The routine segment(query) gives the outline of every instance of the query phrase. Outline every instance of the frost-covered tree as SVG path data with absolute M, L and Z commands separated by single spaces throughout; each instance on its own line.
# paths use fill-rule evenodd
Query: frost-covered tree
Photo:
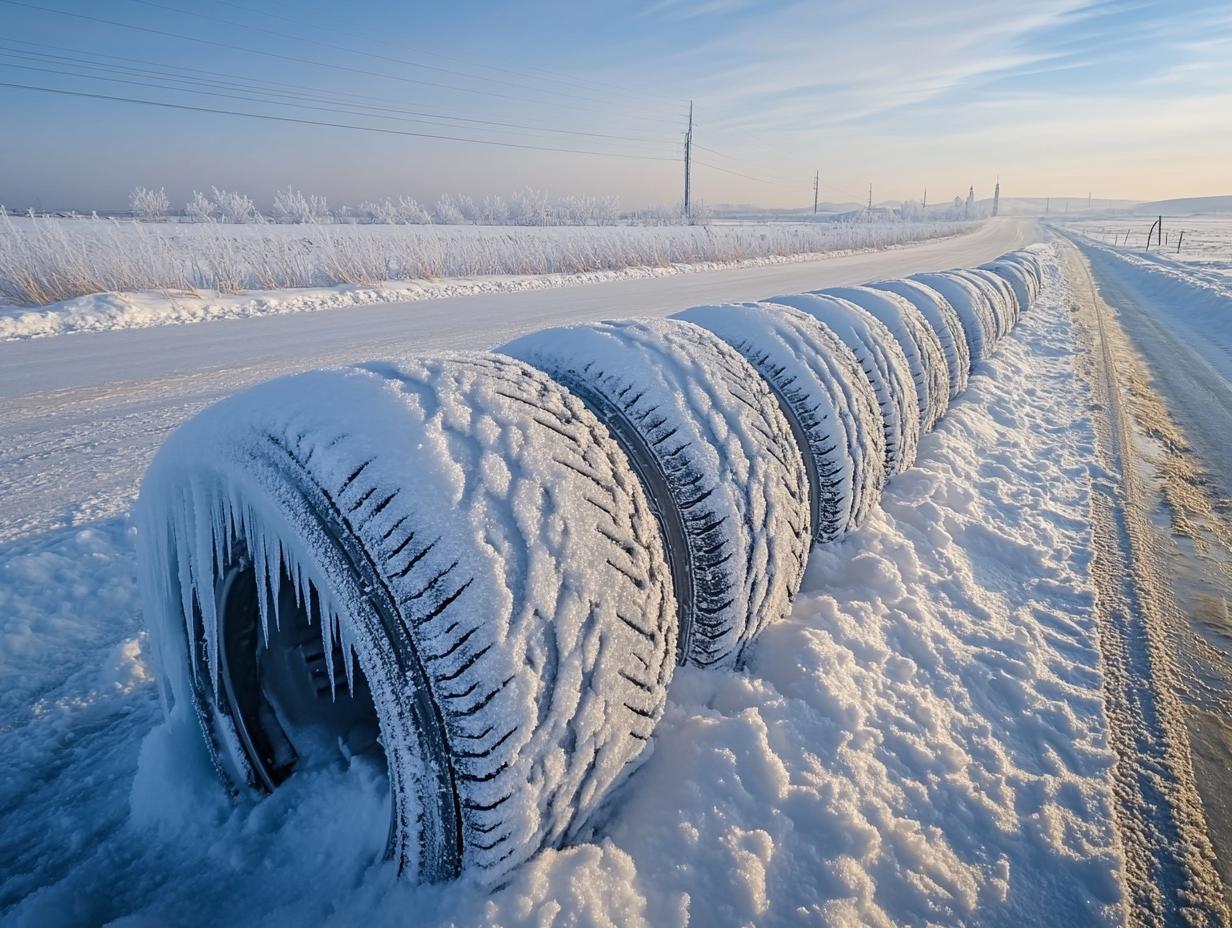
M 396 221 L 407 224 L 429 224 L 433 221 L 431 214 L 413 198 L 408 196 L 400 196 L 398 202 L 396 210 Z
M 131 210 L 137 217 L 147 220 L 156 220 L 165 217 L 171 205 L 163 187 L 156 191 L 151 188 L 136 187 L 130 194 L 129 201 Z
M 460 194 L 455 197 L 455 202 L 459 211 L 465 220 L 469 222 L 474 223 L 479 221 L 480 213 L 479 208 L 474 199 L 468 195 Z
M 444 194 L 439 198 L 434 211 L 436 221 L 442 224 L 453 225 L 458 225 L 466 223 L 466 218 L 453 196 L 449 194 Z
M 184 212 L 187 218 L 194 222 L 210 222 L 217 211 L 216 205 L 204 194 L 194 189 L 192 198 L 185 206 Z
M 381 201 L 365 201 L 361 203 L 358 209 L 362 221 L 374 224 L 393 224 L 397 222 L 396 206 L 387 198 Z
M 306 195 L 288 185 L 287 189 L 276 191 L 273 202 L 273 211 L 276 221 L 285 223 L 300 224 L 319 223 L 328 221 L 330 217 L 325 196 Z
M 486 225 L 502 225 L 509 222 L 509 207 L 501 196 L 486 196 L 479 205 L 477 221 Z
M 232 191 L 221 190 L 216 187 L 212 187 L 213 197 L 220 219 L 225 222 L 241 224 L 263 222 L 264 220 L 251 199 L 245 195 Z
M 517 225 L 525 225 L 540 226 L 549 224 L 550 212 L 550 207 L 547 195 L 543 192 L 527 187 L 512 195 L 510 205 L 510 221 Z

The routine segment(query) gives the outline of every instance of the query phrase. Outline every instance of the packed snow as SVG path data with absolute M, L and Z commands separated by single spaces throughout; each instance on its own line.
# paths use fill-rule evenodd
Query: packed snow
M 0 798 L 0 908 L 14 925 L 287 923 L 491 925 L 838 924 L 1118 924 L 1125 918 L 1121 855 L 1112 821 L 1111 768 L 1091 581 L 1092 430 L 1064 284 L 1052 260 L 1041 300 L 990 358 L 976 364 L 969 387 L 934 432 L 922 436 L 916 465 L 891 481 L 864 529 L 814 551 L 792 614 L 761 632 L 742 670 L 681 668 L 675 677 L 648 761 L 611 797 L 577 841 L 536 855 L 491 893 L 472 880 L 421 887 L 396 879 L 391 867 L 350 851 L 372 840 L 372 806 L 338 804 L 336 773 L 294 777 L 261 803 L 234 803 L 215 782 L 169 760 L 169 745 L 153 735 L 162 716 L 137 599 L 131 521 L 126 514 L 10 541 L 0 551 L 0 674 L 3 679 Z

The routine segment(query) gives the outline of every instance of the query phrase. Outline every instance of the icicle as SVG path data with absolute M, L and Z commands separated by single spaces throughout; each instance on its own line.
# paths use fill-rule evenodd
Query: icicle
M 336 701 L 336 678 L 333 657 L 333 645 L 334 641 L 333 618 L 324 611 L 325 603 L 318 598 L 318 604 L 321 610 L 320 617 L 320 629 L 326 667 L 330 685 L 331 701 Z
M 355 689 L 354 680 L 354 653 L 352 645 L 339 618 L 339 636 L 343 646 L 344 662 L 344 667 L 348 688 L 348 692 L 354 693 Z
M 297 602 L 308 616 L 309 625 L 312 621 L 311 598 L 311 588 L 307 574 L 298 558 L 295 562 Z
M 269 647 L 269 587 L 268 562 L 264 540 L 258 539 L 248 542 L 250 554 L 253 559 L 253 567 L 256 579 L 258 604 L 261 624 L 263 647 Z M 252 537 L 246 528 L 245 533 L 245 539 Z M 245 516 L 245 523 L 251 521 Z
M 197 681 L 199 656 L 195 644 L 197 634 L 196 621 L 196 611 L 194 607 L 195 592 L 190 560 L 190 547 L 183 506 L 177 506 L 173 511 L 170 528 L 172 553 L 175 558 L 183 620 L 193 679 Z
M 270 546 L 267 552 L 267 561 L 271 562 L 272 570 L 269 574 L 271 582 L 271 592 L 274 608 L 275 628 L 281 630 L 280 610 L 283 570 L 283 563 L 281 542 L 276 539 L 268 539 L 262 534 L 260 544 Z
M 219 668 L 217 635 L 219 622 L 218 606 L 212 581 L 214 575 L 210 561 L 213 555 L 214 528 L 209 519 L 211 505 L 203 487 L 196 481 L 190 486 L 191 496 L 190 517 L 192 521 L 193 543 L 188 549 L 193 555 L 190 566 L 191 584 L 200 605 L 205 635 L 207 660 L 210 664 L 211 682 L 217 689 Z

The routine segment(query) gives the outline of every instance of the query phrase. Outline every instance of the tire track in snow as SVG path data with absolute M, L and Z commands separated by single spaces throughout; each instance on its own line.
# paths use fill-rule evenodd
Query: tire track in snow
M 1074 296 L 1074 310 L 1086 331 L 1089 354 L 1086 375 L 1098 405 L 1095 418 L 1100 461 L 1107 479 L 1096 481 L 1092 498 L 1095 551 L 1094 575 L 1105 680 L 1105 701 L 1117 762 L 1114 771 L 1119 833 L 1124 847 L 1132 923 L 1142 925 L 1228 925 L 1229 918 L 1200 799 L 1194 782 L 1184 711 L 1175 693 L 1177 674 L 1164 631 L 1174 609 L 1150 545 L 1141 492 L 1134 468 L 1127 421 L 1106 329 L 1106 309 L 1096 291 L 1090 271 L 1071 245 L 1060 242 Z

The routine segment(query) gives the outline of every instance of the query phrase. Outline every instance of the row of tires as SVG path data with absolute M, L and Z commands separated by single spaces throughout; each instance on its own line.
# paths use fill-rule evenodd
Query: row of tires
M 933 428 L 975 369 L 1035 299 L 1042 280 L 1038 257 L 1024 250 L 978 268 L 688 310 L 670 318 L 581 325 L 530 333 L 492 352 L 432 355 L 291 376 L 250 389 L 204 411 L 171 436 L 146 474 L 137 511 L 141 584 L 170 727 L 206 746 L 212 762 L 233 792 L 259 797 L 300 772 L 373 758 L 388 775 L 390 826 L 384 852 L 417 879 L 447 880 L 469 869 L 493 883 L 538 849 L 571 841 L 644 750 L 663 708 L 675 665 L 737 665 L 760 628 L 784 615 L 801 581 L 809 546 L 841 538 L 868 518 L 887 478 L 912 466 L 921 433 Z

